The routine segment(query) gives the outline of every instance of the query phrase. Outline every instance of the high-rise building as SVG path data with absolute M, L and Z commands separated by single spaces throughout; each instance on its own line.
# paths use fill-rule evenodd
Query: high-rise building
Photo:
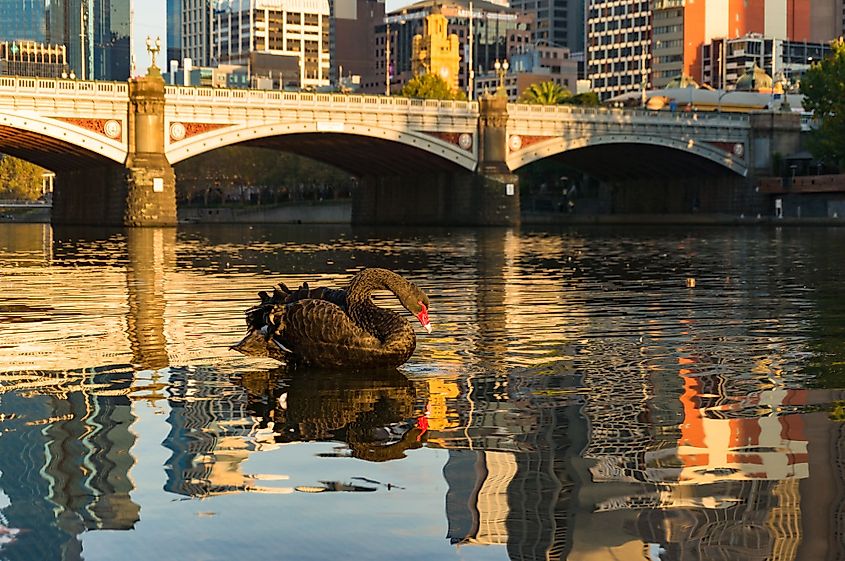
M 93 59 L 92 78 L 110 80 L 127 80 L 130 76 L 131 69 L 132 11 L 132 0 L 100 0 L 91 2 L 92 16 L 89 28 L 92 34 L 93 50 Z
M 51 0 L 46 12 L 46 33 L 48 42 L 67 46 L 67 63 L 80 79 L 114 80 L 125 80 L 129 78 L 131 69 L 132 9 L 133 0 Z
M 182 0 L 167 0 L 166 9 L 166 27 L 167 61 L 176 61 L 180 63 L 183 59 L 182 52 Z
M 0 41 L 34 41 L 42 43 L 46 41 L 46 0 L 0 0 Z
M 216 13 L 227 10 L 230 4 L 250 4 L 250 0 L 240 1 L 234 0 L 230 2 L 222 0 L 167 0 L 167 29 L 166 33 L 168 46 L 167 53 L 168 60 L 175 60 L 181 62 L 186 58 L 190 58 L 194 66 L 212 66 L 215 62 L 212 51 L 215 30 L 214 25 Z
M 651 77 L 653 87 L 658 88 L 664 87 L 671 81 L 685 75 L 685 66 L 684 55 L 685 51 L 684 24 L 684 13 L 683 0 L 655 0 L 653 7 L 653 31 Z
M 836 2 L 838 10 L 837 11 L 837 15 L 833 20 L 839 22 L 839 36 L 841 37 L 845 36 L 845 3 L 841 0 L 837 0 Z
M 682 0 L 653 0 L 653 81 L 655 87 L 661 87 L 679 76 L 688 76 L 698 81 L 705 81 L 702 54 L 704 45 L 718 39 L 734 39 L 753 33 L 771 40 L 822 43 L 830 41 L 841 33 L 841 0 L 807 0 L 792 2 L 781 0 L 714 0 L 706 2 L 686 2 Z
M 212 36 L 213 44 L 213 58 L 220 64 L 249 65 L 252 77 L 270 77 L 276 83 L 304 88 L 318 88 L 330 85 L 330 56 L 329 25 L 330 13 L 328 0 L 231 0 L 225 8 L 217 11 L 214 20 Z
M 332 79 L 341 83 L 347 87 L 356 86 L 376 81 L 376 62 L 374 56 L 376 51 L 375 38 L 375 27 L 384 23 L 385 7 L 384 0 L 333 0 L 330 5 L 332 11 L 330 25 L 330 54 Z
M 584 4 L 583 0 L 511 0 L 510 5 L 513 9 L 533 15 L 535 23 L 534 40 L 539 45 L 568 48 L 572 52 L 581 52 L 584 48 L 584 31 L 585 23 Z
M 648 87 L 648 73 L 651 66 L 651 56 L 652 12 L 650 0 L 590 0 L 588 5 L 586 50 L 587 54 L 587 77 L 591 81 L 593 90 L 603 99 L 631 91 Z

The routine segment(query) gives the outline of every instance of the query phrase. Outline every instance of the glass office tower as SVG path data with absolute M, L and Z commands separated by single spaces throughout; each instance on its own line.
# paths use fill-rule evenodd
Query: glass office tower
M 113 80 L 121 81 L 129 78 L 131 70 L 131 49 L 133 0 L 49 0 L 47 7 L 47 42 L 66 45 L 68 65 L 80 79 Z
M 167 61 L 177 60 L 181 64 L 183 59 L 181 46 L 182 38 L 182 11 L 181 0 L 167 0 L 166 10 L 167 9 L 166 35 L 167 41 Z
M 91 4 L 93 15 L 90 27 L 93 37 L 93 78 L 107 80 L 126 80 L 130 77 L 131 65 L 131 30 L 132 0 L 96 0 Z
M 0 0 L 0 42 L 11 41 L 33 41 L 41 43 L 46 42 L 46 6 L 47 0 Z

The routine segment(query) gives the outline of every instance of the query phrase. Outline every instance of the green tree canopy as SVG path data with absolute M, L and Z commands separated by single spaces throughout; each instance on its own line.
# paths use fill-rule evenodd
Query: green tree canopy
M 521 103 L 545 105 L 554 105 L 563 103 L 572 97 L 571 93 L 560 85 L 552 81 L 532 84 L 521 93 L 519 100 Z
M 818 128 L 812 133 L 811 150 L 816 157 L 824 162 L 845 168 L 845 42 L 841 38 L 833 42 L 831 55 L 820 62 L 813 65 L 803 76 L 801 82 L 801 90 L 804 95 L 803 107 L 807 110 L 812 111 L 814 116 L 820 123 Z
M 0 155 L 0 198 L 7 199 L 35 200 L 40 197 L 42 188 L 42 175 L 46 170 L 34 164 L 6 155 Z
M 423 74 L 413 78 L 406 83 L 399 94 L 404 97 L 427 99 L 452 100 L 465 100 L 466 96 L 464 92 L 460 90 L 452 90 L 448 83 L 438 75 L 434 74 Z
M 563 103 L 588 107 L 596 107 L 600 106 L 600 100 L 598 96 L 595 92 L 590 91 L 582 93 L 573 96 L 564 101 Z

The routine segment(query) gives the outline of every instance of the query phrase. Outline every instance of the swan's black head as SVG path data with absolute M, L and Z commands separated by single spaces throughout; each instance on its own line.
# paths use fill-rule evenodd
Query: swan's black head
M 430 334 L 432 327 L 428 315 L 430 304 L 429 299 L 425 293 L 412 283 L 410 283 L 410 289 L 406 295 L 403 295 L 402 302 L 403 306 L 411 312 L 420 322 L 424 329 Z

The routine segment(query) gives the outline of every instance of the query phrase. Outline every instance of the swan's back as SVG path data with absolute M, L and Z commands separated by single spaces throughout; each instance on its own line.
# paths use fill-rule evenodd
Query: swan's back
M 296 290 L 290 290 L 282 283 L 276 286 L 272 295 L 260 293 L 262 303 L 246 311 L 249 334 L 235 349 L 248 354 L 257 354 L 247 350 L 243 344 L 252 334 L 251 343 L 260 346 L 254 334 L 259 333 L 271 349 L 270 356 L 281 354 L 288 363 L 331 368 L 352 368 L 378 366 L 398 366 L 408 360 L 415 350 L 416 338 L 413 327 L 399 314 L 375 305 L 370 298 L 371 291 L 382 289 L 393 291 L 407 309 L 406 301 L 422 298 L 427 302 L 427 297 L 413 284 L 392 272 L 382 269 L 365 269 L 353 278 L 346 290 L 321 287 L 311 289 L 306 283 Z

